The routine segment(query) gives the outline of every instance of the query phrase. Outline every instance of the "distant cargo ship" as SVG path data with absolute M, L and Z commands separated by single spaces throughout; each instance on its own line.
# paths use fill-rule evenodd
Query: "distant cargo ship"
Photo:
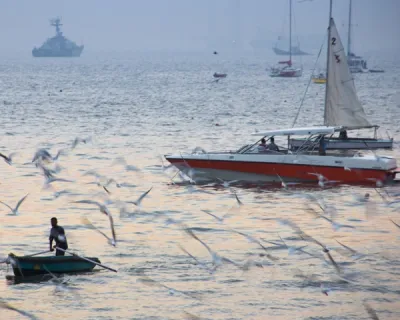
M 60 18 L 50 20 L 50 25 L 56 27 L 56 35 L 44 42 L 42 46 L 38 48 L 35 47 L 32 51 L 33 57 L 79 57 L 84 49 L 83 45 L 80 46 L 64 37 L 61 31 L 60 26 L 62 26 Z

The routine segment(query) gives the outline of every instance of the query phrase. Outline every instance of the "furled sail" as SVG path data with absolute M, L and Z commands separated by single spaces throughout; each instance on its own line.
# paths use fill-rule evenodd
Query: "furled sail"
M 365 112 L 357 95 L 353 79 L 349 70 L 345 51 L 333 18 L 331 18 L 330 23 L 331 32 L 329 53 L 328 76 L 326 87 L 327 93 L 327 98 L 325 107 L 324 124 L 328 126 L 343 126 L 349 128 L 358 128 L 373 127 L 367 119 Z

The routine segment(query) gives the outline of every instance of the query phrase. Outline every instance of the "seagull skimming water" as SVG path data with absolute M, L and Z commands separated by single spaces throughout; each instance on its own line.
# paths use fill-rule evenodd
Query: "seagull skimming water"
M 11 213 L 9 214 L 16 215 L 19 213 L 18 210 L 21 205 L 24 201 L 28 195 L 29 193 L 26 195 L 17 202 L 19 203 L 17 203 L 15 208 L 13 208 L 6 203 L 2 201 L 0 201 L 0 203 L 4 204 L 6 206 L 10 209 L 11 209 Z

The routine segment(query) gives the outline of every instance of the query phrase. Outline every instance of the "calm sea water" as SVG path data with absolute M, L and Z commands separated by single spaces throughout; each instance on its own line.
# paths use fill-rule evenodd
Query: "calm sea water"
M 400 263 L 398 251 L 400 231 L 389 219 L 400 224 L 400 217 L 395 205 L 387 206 L 375 189 L 344 186 L 332 188 L 296 188 L 291 193 L 278 187 L 233 187 L 243 204 L 239 208 L 230 190 L 221 186 L 197 189 L 206 192 L 189 192 L 186 184 L 173 185 L 162 169 L 161 154 L 190 151 L 198 145 L 206 150 L 236 149 L 252 141 L 251 131 L 291 126 L 310 76 L 315 57 L 302 58 L 305 70 L 302 79 L 270 79 L 264 69 L 279 59 L 275 56 L 247 54 L 238 57 L 207 54 L 139 54 L 112 57 L 84 54 L 80 59 L 43 59 L 23 58 L 3 59 L 0 64 L 1 153 L 17 152 L 13 167 L 0 160 L 1 200 L 12 206 L 29 193 L 17 216 L 11 216 L 6 206 L 0 206 L 0 259 L 8 254 L 27 255 L 47 249 L 51 216 L 56 216 L 66 231 L 70 250 L 81 255 L 98 257 L 103 264 L 118 269 L 118 273 L 102 271 L 86 275 L 70 276 L 67 287 L 60 287 L 51 282 L 12 284 L 5 280 L 6 274 L 12 274 L 5 264 L 0 266 L 0 298 L 17 308 L 29 312 L 41 319 L 196 319 L 188 314 L 208 319 L 369 319 L 362 302 L 367 301 L 382 319 L 399 319 Z M 400 119 L 400 66 L 394 57 L 370 55 L 368 59 L 387 71 L 382 74 L 355 75 L 356 86 L 370 121 L 382 126 L 381 134 L 400 138 L 398 126 Z M 54 190 L 43 188 L 44 178 L 30 162 L 37 148 L 48 148 L 54 156 L 58 150 L 69 146 L 76 137 L 92 137 L 91 143 L 80 144 L 71 152 L 57 161 L 63 170 L 57 176 L 75 181 L 53 183 Z M 102 188 L 92 183 L 95 178 L 82 174 L 91 169 L 117 181 L 122 186 L 108 185 L 118 241 L 116 249 L 103 237 L 83 224 L 80 217 L 85 216 L 110 237 L 109 220 L 93 206 L 72 202 L 87 199 L 104 202 L 108 197 Z M 179 244 L 201 261 L 210 262 L 210 256 L 203 246 L 183 232 L 178 225 L 165 223 L 170 219 L 180 220 L 193 229 L 196 235 L 222 256 L 244 264 L 249 258 L 263 264 L 263 268 L 254 267 L 245 272 L 230 264 L 224 265 L 211 276 L 180 249 Z M 311 84 L 297 124 L 301 126 L 322 124 L 324 86 Z M 298 196 L 307 193 L 323 197 L 327 203 L 336 207 L 338 223 L 352 226 L 335 231 L 329 223 L 306 210 L 306 203 L 317 206 Z M 342 270 L 340 278 L 317 245 L 299 240 L 290 227 L 278 223 L 277 218 L 289 219 L 328 247 Z M 273 262 L 261 256 L 263 249 L 230 229 L 247 233 L 260 240 L 278 260 Z M 118 202 L 135 201 L 149 187 L 153 188 L 139 210 L 133 205 L 127 204 L 128 214 L 120 214 Z M 299 253 L 290 254 L 280 241 L 281 236 L 289 246 L 306 246 L 304 250 L 316 256 Z M 143 275 L 184 293 L 138 281 Z M 141 171 L 128 171 L 113 160 L 123 156 L 128 164 L 137 166 Z M 366 255 L 354 260 L 336 240 Z M 2 309 L 0 319 L 23 319 L 16 312 Z M 228 77 L 214 84 L 211 76 L 215 71 L 228 73 Z M 208 210 L 218 216 L 231 212 L 222 224 L 201 210 Z M 358 203 L 355 198 L 370 193 L 369 204 Z M 398 143 L 392 151 L 379 151 L 399 158 Z M 72 193 L 55 198 L 53 192 L 65 189 Z M 398 192 L 397 187 L 387 187 L 381 194 Z M 321 286 L 332 289 L 327 296 L 321 292 Z M 278 247 L 265 241 L 277 242 Z

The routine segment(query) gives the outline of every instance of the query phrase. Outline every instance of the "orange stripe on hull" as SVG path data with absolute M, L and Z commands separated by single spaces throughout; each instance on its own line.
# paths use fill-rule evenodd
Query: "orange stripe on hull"
M 278 174 L 282 178 L 304 181 L 318 181 L 318 176 L 309 173 L 314 173 L 323 175 L 326 179 L 343 183 L 360 183 L 365 184 L 374 183 L 378 180 L 385 182 L 390 178 L 394 178 L 394 173 L 390 171 L 371 169 L 354 169 L 346 170 L 342 167 L 318 166 L 298 164 L 267 163 L 255 162 L 228 161 L 220 160 L 201 160 L 185 159 L 185 163 L 192 168 L 200 170 L 205 169 L 233 171 L 244 173 L 256 174 L 277 177 Z M 176 165 L 180 164 L 185 166 L 183 159 L 175 159 L 166 157 L 169 162 Z

